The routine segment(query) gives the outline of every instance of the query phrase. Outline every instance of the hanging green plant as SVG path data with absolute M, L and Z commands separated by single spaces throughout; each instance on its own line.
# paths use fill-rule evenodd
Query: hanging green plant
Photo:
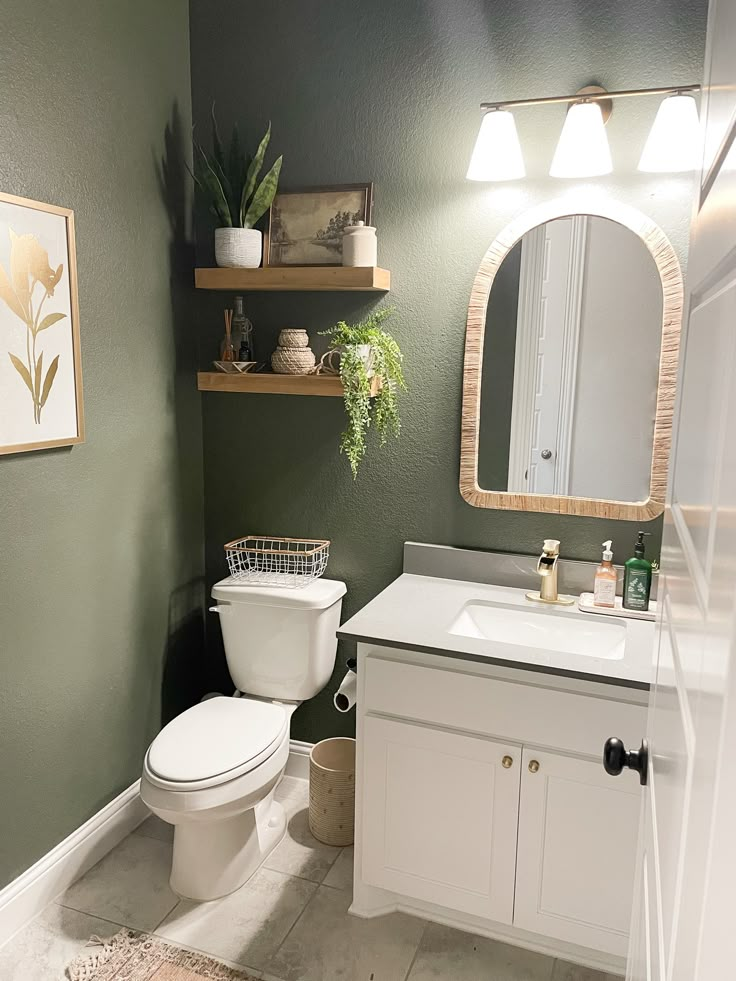
M 342 321 L 322 334 L 330 336 L 330 348 L 340 352 L 340 375 L 344 390 L 344 401 L 348 424 L 341 437 L 340 450 L 347 456 L 354 480 L 367 449 L 366 436 L 373 420 L 378 434 L 380 447 L 386 444 L 389 435 L 399 437 L 401 425 L 398 407 L 398 390 L 406 388 L 402 367 L 403 355 L 396 341 L 381 325 L 394 314 L 394 308 L 382 308 L 354 326 Z M 379 378 L 380 387 L 375 397 L 371 398 L 373 378 Z

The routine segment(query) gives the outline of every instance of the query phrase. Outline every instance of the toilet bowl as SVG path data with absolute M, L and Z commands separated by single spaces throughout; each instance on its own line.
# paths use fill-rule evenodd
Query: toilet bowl
M 141 783 L 141 798 L 154 814 L 174 826 L 174 843 L 170 886 L 179 896 L 204 902 L 236 891 L 252 875 L 284 834 L 286 823 L 284 809 L 272 796 L 288 760 L 290 719 L 296 705 L 273 703 L 258 699 L 218 696 L 194 706 L 172 721 L 153 742 L 146 755 Z
M 180 896 L 197 901 L 215 900 L 236 890 L 254 873 L 282 837 L 286 827 L 285 811 L 273 793 L 285 770 L 289 752 L 291 716 L 302 699 L 311 697 L 324 687 L 333 670 L 344 583 L 321 579 L 299 590 L 246 586 L 229 579 L 213 586 L 213 596 L 220 601 L 214 611 L 221 615 L 228 668 L 238 688 L 235 697 L 217 696 L 202 701 L 171 721 L 156 737 L 146 753 L 141 781 L 141 798 L 153 813 L 175 827 L 170 887 Z

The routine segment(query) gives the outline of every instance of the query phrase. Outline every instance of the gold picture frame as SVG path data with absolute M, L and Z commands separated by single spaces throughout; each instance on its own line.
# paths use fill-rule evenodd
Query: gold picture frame
M 85 438 L 74 214 L 70 209 L 0 192 L 0 455 L 12 454 L 80 444 Z
M 269 213 L 268 233 L 264 238 L 263 266 L 291 267 L 298 266 L 338 266 L 342 264 L 340 224 L 362 221 L 367 225 L 371 225 L 373 208 L 373 186 L 371 182 L 298 188 L 277 192 Z

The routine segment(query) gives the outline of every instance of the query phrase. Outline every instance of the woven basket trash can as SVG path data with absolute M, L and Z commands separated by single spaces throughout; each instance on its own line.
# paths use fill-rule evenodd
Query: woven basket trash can
M 311 832 L 316 839 L 328 845 L 339 846 L 352 845 L 354 838 L 355 797 L 355 740 L 350 738 L 331 738 L 315 744 L 310 754 L 309 813 L 309 824 Z

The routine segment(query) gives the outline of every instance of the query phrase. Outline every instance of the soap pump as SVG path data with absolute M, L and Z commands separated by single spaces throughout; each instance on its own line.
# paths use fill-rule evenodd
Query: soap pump
M 617 576 L 613 563 L 612 540 L 603 543 L 602 560 L 596 571 L 594 585 L 594 593 L 593 606 L 611 609 L 615 607 Z
M 645 549 L 644 538 L 650 534 L 639 530 L 635 547 L 635 555 L 627 560 L 624 567 L 623 608 L 639 611 L 648 611 L 652 578 L 652 563 L 644 557 Z

